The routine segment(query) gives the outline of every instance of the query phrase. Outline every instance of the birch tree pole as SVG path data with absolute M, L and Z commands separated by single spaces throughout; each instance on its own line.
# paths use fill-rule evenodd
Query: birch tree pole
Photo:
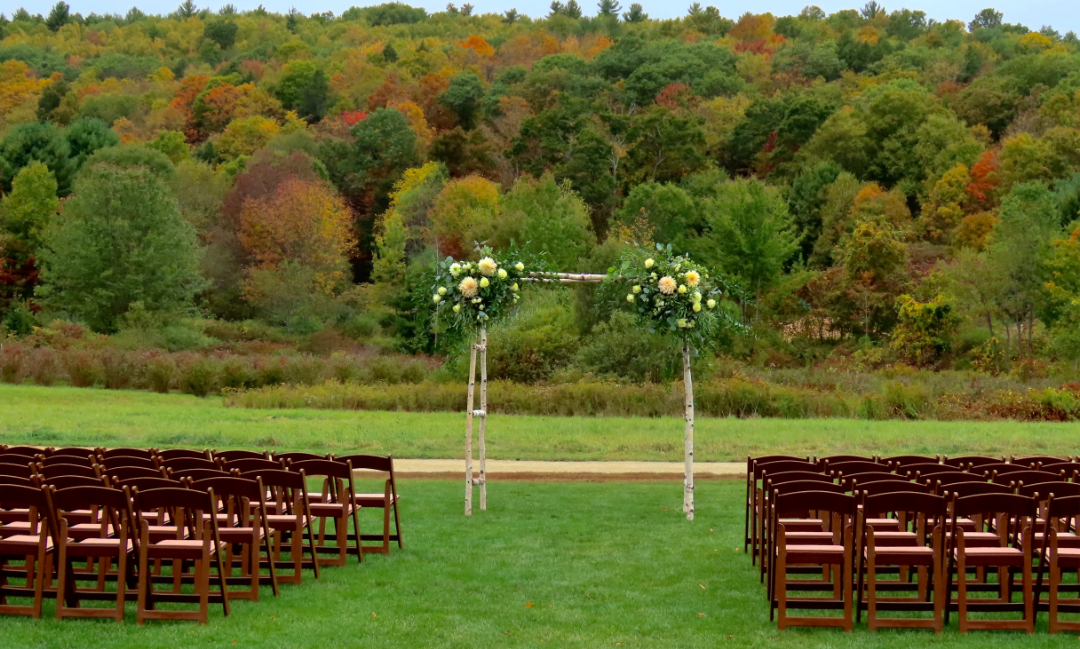
M 467 392 L 465 447 L 465 516 L 472 516 L 473 472 L 472 462 L 473 456 L 472 446 L 473 430 L 473 414 L 477 352 L 478 345 L 474 343 L 471 346 L 469 378 Z
M 486 327 L 480 327 L 480 373 L 481 377 L 480 400 L 479 449 L 479 464 L 480 508 L 482 512 L 487 509 L 486 478 L 486 432 L 487 410 L 487 338 Z
M 479 335 L 479 344 L 475 343 L 471 346 L 469 379 L 467 394 L 467 413 L 465 446 L 466 470 L 465 516 L 471 516 L 474 486 L 480 486 L 480 510 L 487 510 L 486 481 L 486 431 L 487 409 L 487 340 L 486 327 L 481 327 Z M 479 418 L 478 435 L 479 457 L 479 478 L 474 478 L 472 445 L 473 437 L 473 418 Z M 474 409 L 476 380 L 477 359 L 478 351 L 480 362 L 480 403 L 478 409 Z
M 683 508 L 688 520 L 694 520 L 694 470 L 693 466 L 694 452 L 694 398 L 689 345 L 684 343 L 683 349 L 684 379 L 685 400 L 684 405 L 685 430 L 684 439 L 684 497 Z

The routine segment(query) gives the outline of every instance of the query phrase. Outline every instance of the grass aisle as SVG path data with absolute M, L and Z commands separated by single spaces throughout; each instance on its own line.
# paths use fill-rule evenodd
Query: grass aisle
M 651 483 L 492 483 L 492 509 L 467 520 L 461 513 L 460 488 L 457 482 L 409 481 L 402 486 L 406 549 L 388 557 L 370 556 L 364 566 L 327 569 L 319 582 L 307 577 L 301 586 L 283 586 L 282 598 L 265 597 L 261 603 L 235 602 L 232 617 L 226 619 L 213 607 L 207 628 L 185 623 L 153 623 L 137 628 L 131 604 L 126 623 L 51 619 L 53 603 L 46 603 L 46 620 L 0 618 L 0 637 L 5 648 L 86 646 L 134 649 L 189 646 L 422 648 L 531 647 L 593 648 L 600 647 L 759 647 L 883 649 L 932 646 L 1017 649 L 1076 646 L 1076 635 L 1047 636 L 1045 614 L 1034 637 L 1012 632 L 958 634 L 955 623 L 936 639 L 930 632 L 867 632 L 864 624 L 848 636 L 837 630 L 790 630 L 781 634 L 769 620 L 764 593 L 746 556 L 736 551 L 742 532 L 741 483 L 711 482 L 698 485 L 698 520 L 690 524 L 680 515 L 680 485 Z
M 224 408 L 221 399 L 127 391 L 0 385 L 0 443 L 12 444 L 122 446 L 256 447 L 261 449 L 391 453 L 402 458 L 457 458 L 463 453 L 464 414 L 305 410 L 257 410 Z M 738 461 L 750 454 L 900 454 L 909 453 L 986 454 L 1041 453 L 1071 455 L 1080 452 L 1080 423 L 873 421 L 841 419 L 701 419 L 697 421 L 695 458 L 700 461 Z M 489 422 L 488 453 L 492 459 L 682 461 L 683 421 L 676 418 L 569 418 L 492 415 Z

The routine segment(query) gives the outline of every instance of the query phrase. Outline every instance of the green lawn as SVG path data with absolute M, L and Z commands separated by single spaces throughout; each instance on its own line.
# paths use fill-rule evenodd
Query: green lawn
M 455 458 L 463 453 L 464 414 L 304 410 L 257 410 L 224 408 L 220 399 L 128 391 L 0 385 L 0 443 L 57 445 L 241 447 L 272 448 L 280 450 L 368 451 L 410 458 Z M 908 453 L 987 454 L 1040 453 L 1074 455 L 1080 451 L 1080 423 L 873 421 L 838 419 L 698 419 L 696 431 L 696 458 L 700 461 L 730 461 L 761 454 Z M 496 415 L 489 419 L 488 452 L 492 459 L 571 460 L 682 460 L 682 419 L 567 418 Z
M 0 647 L 174 647 L 189 646 L 423 648 L 448 647 L 693 647 L 892 648 L 937 646 L 981 648 L 1076 647 L 1076 634 L 1047 635 L 1045 613 L 1034 636 L 1011 632 L 976 632 L 961 637 L 954 621 L 941 637 L 928 632 L 868 632 L 863 624 L 849 636 L 838 630 L 789 630 L 780 634 L 769 620 L 764 592 L 742 548 L 741 482 L 707 482 L 698 487 L 698 519 L 691 524 L 682 517 L 680 485 L 672 483 L 492 483 L 490 493 L 492 509 L 467 519 L 461 513 L 461 490 L 458 482 L 408 481 L 402 485 L 406 549 L 387 556 L 369 556 L 365 564 L 325 570 L 322 580 L 307 579 L 301 586 L 284 586 L 279 600 L 269 595 L 260 603 L 234 602 L 233 615 L 226 619 L 214 608 L 207 628 L 188 623 L 151 623 L 140 629 L 134 622 L 134 604 L 129 605 L 127 623 L 53 619 L 51 602 L 43 620 L 0 618 Z

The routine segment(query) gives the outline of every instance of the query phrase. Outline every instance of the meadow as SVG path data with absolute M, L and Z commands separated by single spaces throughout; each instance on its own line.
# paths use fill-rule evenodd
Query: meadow
M 401 458 L 455 458 L 463 452 L 464 414 L 318 410 L 226 408 L 220 398 L 93 389 L 0 385 L 0 444 L 76 445 L 234 448 L 251 447 L 282 451 L 353 452 L 389 453 Z M 1080 423 L 928 421 L 872 421 L 845 419 L 698 418 L 695 457 L 700 461 L 739 461 L 750 455 L 781 453 L 800 455 L 941 453 L 1003 455 L 1025 453 L 1074 455 L 1080 447 Z M 488 457 L 495 459 L 681 461 L 683 421 L 679 418 L 555 417 L 492 415 L 489 422 Z

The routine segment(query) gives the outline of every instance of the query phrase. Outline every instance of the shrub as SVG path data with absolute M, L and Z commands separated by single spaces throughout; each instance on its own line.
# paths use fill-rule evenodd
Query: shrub
M 296 385 L 317 385 L 323 382 L 324 364 L 322 360 L 305 354 L 288 358 L 284 368 L 284 382 Z
M 597 324 L 575 356 L 575 365 L 583 371 L 629 379 L 637 382 L 671 380 L 681 375 L 682 369 L 681 353 L 677 346 L 666 340 L 659 334 L 651 334 L 637 322 L 632 314 L 620 311 L 612 313 L 609 321 Z
M 85 388 L 94 386 L 99 380 L 103 380 L 103 369 L 99 360 L 94 352 L 84 349 L 69 349 L 61 352 L 62 362 L 68 373 L 70 385 Z
M 145 378 L 148 385 L 153 391 L 160 393 L 167 393 L 176 379 L 177 369 L 175 362 L 171 356 L 159 353 L 156 349 L 143 355 L 142 362 L 144 368 Z
M 55 385 L 61 377 L 62 369 L 56 353 L 53 349 L 46 347 L 39 347 L 31 351 L 26 359 L 26 366 L 27 374 L 36 385 L 45 386 Z
M 23 372 L 24 357 L 28 354 L 21 345 L 13 344 L 4 344 L 0 346 L 0 381 L 7 383 L 21 383 L 24 377 Z
M 285 358 L 258 359 L 255 364 L 256 380 L 257 385 L 264 386 L 278 385 L 284 382 L 285 376 L 284 368 Z
M 139 367 L 127 353 L 114 349 L 104 349 L 100 357 L 102 375 L 106 389 L 116 390 L 127 389 L 137 382 L 139 371 Z
M 234 356 L 230 356 L 222 363 L 221 370 L 221 383 L 223 388 L 229 388 L 238 389 L 255 387 L 257 383 L 257 373 L 247 360 L 241 357 Z
M 174 325 L 160 328 L 160 333 L 165 348 L 170 351 L 190 351 L 202 349 L 212 344 L 213 340 L 197 330 L 187 326 Z
M 334 379 L 341 383 L 348 383 L 361 381 L 361 377 L 371 376 L 356 361 L 355 357 L 339 352 L 335 352 L 328 360 L 328 374 Z
M 490 377 L 525 383 L 540 381 L 549 378 L 555 371 L 569 362 L 578 345 L 578 338 L 572 310 L 562 292 L 547 291 L 536 293 L 509 319 L 499 324 L 489 333 L 488 348 L 488 368 Z
M 207 357 L 201 357 L 184 364 L 180 370 L 180 386 L 182 392 L 200 397 L 204 397 L 212 393 L 216 393 L 220 390 L 221 378 L 221 368 L 219 362 L 215 359 Z

